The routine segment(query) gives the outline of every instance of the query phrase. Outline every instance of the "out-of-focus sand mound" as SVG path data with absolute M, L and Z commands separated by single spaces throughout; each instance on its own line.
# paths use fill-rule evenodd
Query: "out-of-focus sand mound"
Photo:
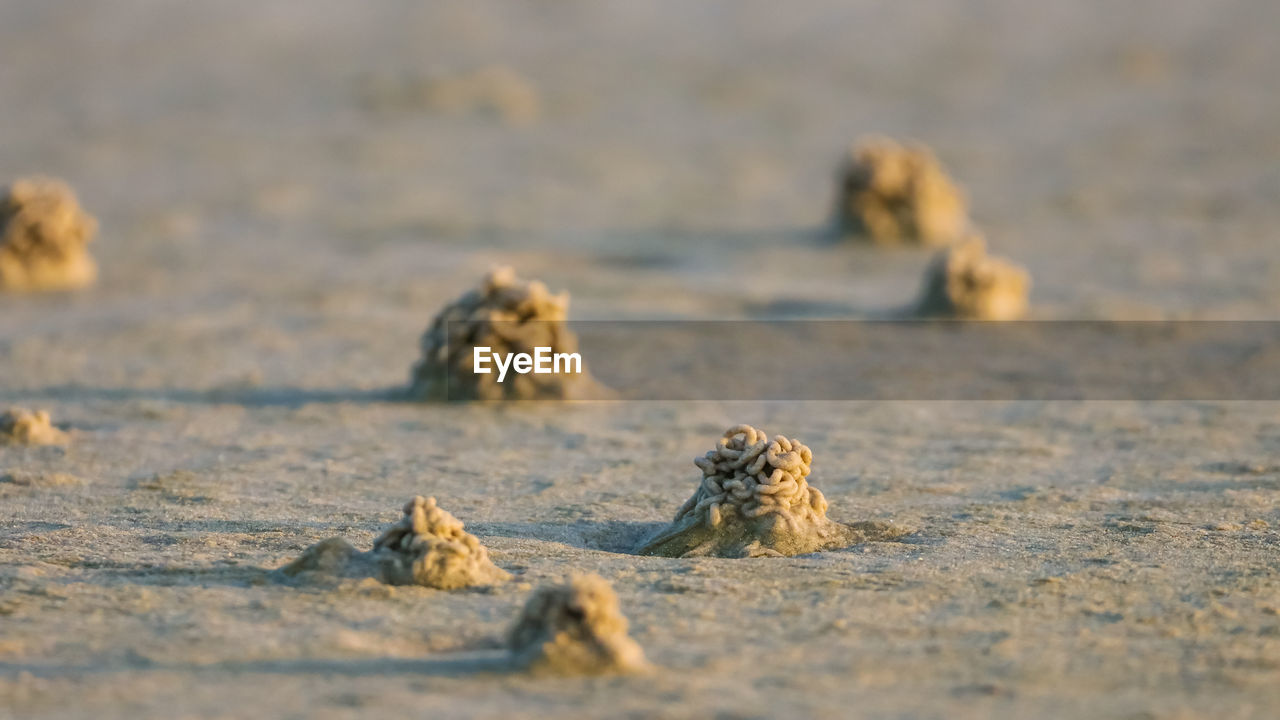
M 888 245 L 907 243 L 934 246 L 950 244 L 960 239 L 969 227 L 967 201 L 962 190 L 948 175 L 933 152 L 926 146 L 915 143 L 904 145 L 888 138 L 875 137 L 861 140 L 852 148 L 839 169 L 835 216 L 838 232 L 853 239 Z
M 96 220 L 81 208 L 73 190 L 63 182 L 48 178 L 34 177 L 17 180 L 0 190 L 0 291 L 24 292 L 77 289 L 92 284 L 97 276 L 97 266 L 87 249 L 97 230 Z
M 67 434 L 52 424 L 50 414 L 42 409 L 34 411 L 22 408 L 11 408 L 0 414 L 0 445 L 65 445 L 69 440 Z

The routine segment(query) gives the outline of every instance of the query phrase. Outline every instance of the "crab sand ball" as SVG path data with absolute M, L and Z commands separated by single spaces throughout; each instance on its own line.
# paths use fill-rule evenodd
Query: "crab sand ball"
M 813 459 L 812 451 L 798 440 L 779 435 L 770 440 L 766 433 L 745 423 L 728 429 L 712 451 L 694 461 L 704 475 L 698 488 L 677 512 L 673 523 L 644 542 L 637 550 L 638 554 L 674 557 L 710 556 L 731 557 L 788 556 L 847 546 L 867 538 L 861 530 L 835 522 L 827 517 L 828 504 L 822 492 L 807 483 Z
M 64 182 L 48 178 L 37 177 L 18 180 L 7 187 L 0 196 L 0 291 L 27 292 L 69 290 L 91 285 L 97 278 L 97 266 L 87 249 L 97 230 L 97 221 L 82 209 L 73 190 Z
M 438 312 L 421 340 L 422 357 L 413 369 L 409 394 L 415 400 L 570 400 L 603 398 L 608 395 L 583 365 L 576 336 L 566 323 L 569 300 L 568 292 L 552 294 L 543 282 L 521 280 L 509 266 L 488 272 L 478 289 L 468 292 Z
M 13 407 L 0 414 L 0 444 L 37 446 L 44 445 L 66 445 L 70 439 L 67 434 L 52 424 L 51 417 L 47 411 Z
M 491 562 L 486 548 L 473 536 L 466 532 L 461 521 L 437 505 L 435 499 L 417 496 L 403 506 L 404 516 L 377 539 L 371 551 L 360 552 L 342 538 L 330 538 L 310 547 L 296 560 L 279 570 L 286 577 L 309 575 L 343 578 L 373 578 L 391 585 L 418 585 L 446 590 L 482 585 L 495 585 L 506 581 L 511 576 Z
M 576 575 L 563 583 L 540 587 L 530 597 L 508 634 L 507 643 L 515 666 L 535 672 L 558 674 L 617 674 L 644 671 L 649 667 L 642 649 L 628 634 L 628 621 L 621 611 L 616 594 L 607 580 L 595 575 Z
M 961 238 L 969 224 L 967 201 L 962 191 L 949 177 L 932 151 L 920 144 L 904 145 L 887 138 L 873 137 L 860 140 L 849 153 L 839 170 L 835 215 L 839 231 L 848 238 L 883 244 L 905 243 L 932 246 L 946 245 Z
M 988 255 L 983 237 L 974 235 L 952 247 L 939 252 L 926 270 L 921 296 L 916 309 L 916 315 L 924 317 L 1001 321 L 1021 319 L 1027 312 L 1031 278 L 1026 269 L 1002 258 Z

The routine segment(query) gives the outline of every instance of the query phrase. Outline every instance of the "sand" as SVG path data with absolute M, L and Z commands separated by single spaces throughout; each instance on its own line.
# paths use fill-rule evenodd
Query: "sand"
M 1022 319 L 1026 316 L 1031 280 L 1025 269 L 1007 259 L 989 254 L 985 239 L 979 235 L 973 235 L 938 253 L 926 269 L 920 299 L 914 313 L 923 318 L 945 318 L 967 320 L 1009 321 Z
M 889 138 L 862 138 L 850 149 L 837 173 L 834 221 L 836 233 L 852 241 L 872 242 L 885 245 L 908 243 L 936 246 L 950 245 L 962 239 L 970 225 L 964 193 L 947 174 L 932 151 L 923 144 L 909 142 L 904 144 Z
M 474 536 L 466 532 L 462 522 L 437 505 L 435 499 L 416 496 L 405 504 L 401 520 L 387 528 L 375 541 L 370 551 L 360 552 L 344 539 L 337 537 L 326 539 L 308 548 L 296 559 L 277 570 L 276 578 L 283 581 L 331 583 L 351 578 L 368 579 L 393 585 L 414 585 L 445 590 L 497 584 L 509 579 L 510 575 L 492 564 L 487 551 Z
M 1280 403 L 632 403 L 451 406 L 394 402 L 430 317 L 498 263 L 572 293 L 574 318 L 867 317 L 914 301 L 930 252 L 830 243 L 831 168 L 852 139 L 873 132 L 927 141 L 965 191 L 993 250 L 1031 271 L 1031 317 L 1276 319 L 1280 312 L 1277 44 L 1280 5 L 1264 0 L 1031 3 L 997 0 L 900 4 L 823 2 L 576 3 L 0 3 L 0 105 L 0 166 L 6 179 L 41 173 L 65 179 L 100 222 L 99 282 L 86 292 L 0 299 L 0 404 L 47 409 L 75 440 L 66 447 L 0 448 L 0 717 L 588 717 L 1270 717 L 1280 700 L 1280 580 L 1277 576 Z M 687 498 L 708 441 L 741 421 L 800 437 L 820 460 L 813 472 L 837 522 L 893 521 L 914 535 L 791 559 L 641 558 L 628 552 Z M 413 495 L 436 496 L 514 577 L 488 590 L 443 591 L 368 583 L 316 589 L 271 582 L 268 572 L 332 535 L 366 549 Z M 492 662 L 531 591 L 575 571 L 609 580 L 654 672 L 642 677 L 550 678 L 503 670 Z M 515 127 L 496 116 L 414 104 L 368 108 L 370 76 L 429 78 L 497 66 L 519 73 L 539 95 L 537 119 Z
M 93 284 L 98 269 L 87 247 L 96 234 L 96 220 L 79 206 L 73 189 L 57 179 L 37 177 L 15 179 L 0 190 L 0 292 L 42 292 L 75 290 Z
M 846 548 L 856 543 L 877 540 L 897 540 L 912 531 L 890 525 L 868 532 L 867 522 L 856 527 L 834 522 L 827 515 L 828 503 L 820 490 L 807 484 L 813 458 L 812 451 L 797 439 L 779 435 L 771 438 L 765 431 L 746 425 L 737 425 L 725 431 L 712 450 L 694 461 L 701 474 L 693 493 L 679 508 L 672 523 L 645 539 L 635 550 L 636 554 L 683 558 L 711 556 L 725 558 L 789 557 Z
M 66 445 L 69 441 L 67 434 L 53 424 L 50 416 L 47 411 L 38 410 L 34 411 L 24 408 L 10 408 L 0 414 L 0 444 L 11 445 L 43 446 L 50 445 Z
M 627 634 L 629 623 L 621 611 L 616 594 L 607 580 L 595 575 L 575 575 L 560 583 L 539 587 L 530 597 L 507 636 L 507 643 L 514 667 L 534 673 L 564 675 L 644 673 L 650 670 L 641 648 Z

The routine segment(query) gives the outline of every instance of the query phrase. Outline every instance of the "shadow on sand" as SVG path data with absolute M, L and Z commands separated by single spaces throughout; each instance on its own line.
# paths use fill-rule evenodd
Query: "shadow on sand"
M 0 404 L 55 400 L 64 401 L 97 401 L 120 402 L 149 401 L 182 404 L 239 405 L 247 407 L 273 407 L 296 408 L 315 403 L 324 404 L 393 402 L 410 402 L 404 387 L 372 389 L 333 389 L 236 387 L 205 390 L 195 390 L 176 388 L 100 388 L 75 385 L 61 385 L 31 390 L 11 391 L 0 394 Z
M 81 567 L 97 571 L 94 575 L 107 580 L 120 580 L 136 585 L 164 587 L 183 586 L 221 586 L 244 587 L 268 584 L 272 579 L 274 571 L 255 566 L 217 566 L 209 567 L 120 565 L 116 566 L 88 563 Z
M 630 555 L 642 540 L 668 524 L 663 522 L 613 521 L 578 521 L 568 524 L 540 523 L 468 523 L 468 529 L 479 537 L 485 536 L 560 543 L 582 549 Z
M 458 677 L 485 673 L 496 674 L 512 673 L 518 670 L 506 652 L 499 650 L 459 651 L 435 658 L 307 658 L 253 661 L 231 661 L 207 664 L 179 664 L 157 663 L 140 659 L 136 662 L 115 663 L 96 665 L 46 665 L 15 663 L 0 663 L 0 676 L 16 676 L 22 674 L 51 679 L 134 672 L 141 670 L 163 672 L 300 675 L 337 675 L 363 677 L 406 675 L 438 677 Z
M 508 654 L 501 650 L 474 650 L 451 653 L 442 657 L 426 658 L 310 659 L 239 662 L 222 663 L 208 667 L 231 672 L 285 674 L 340 674 L 346 676 L 374 676 L 406 674 L 440 677 L 456 677 L 481 673 L 508 673 L 517 670 Z

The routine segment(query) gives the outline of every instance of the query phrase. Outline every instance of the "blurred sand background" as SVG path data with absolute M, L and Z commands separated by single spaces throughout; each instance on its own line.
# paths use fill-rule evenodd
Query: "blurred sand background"
M 407 379 L 420 333 L 435 312 L 498 261 L 571 292 L 574 318 L 866 317 L 914 298 L 928 253 L 830 244 L 823 236 L 838 155 L 857 135 L 877 132 L 927 141 L 966 189 L 994 250 L 1029 266 L 1035 317 L 1273 319 L 1280 315 L 1280 43 L 1280 4 L 1266 0 L 1095 2 L 384 2 L 6 2 L 0 3 L 0 181 L 38 172 L 66 178 L 101 222 L 99 286 L 75 295 L 0 298 L 0 403 L 48 408 L 74 435 L 69 448 L 0 448 L 0 717 L 353 717 L 396 712 L 443 717 L 1269 717 L 1280 702 L 1280 578 L 1280 403 L 627 403 L 568 406 L 413 406 L 380 399 Z M 674 512 L 699 479 L 691 460 L 737 421 L 800 438 L 815 451 L 815 479 L 839 520 L 891 519 L 918 531 L 904 540 L 785 560 L 674 560 L 626 555 L 630 543 Z M 441 592 L 418 588 L 292 588 L 264 581 L 263 573 L 332 534 L 367 545 L 413 494 L 434 494 L 520 578 L 491 592 Z M 640 678 L 544 679 L 480 672 L 468 658 L 495 645 L 531 586 L 582 569 L 609 578 L 659 674 Z M 458 101 L 457 78 L 500 67 L 488 99 Z

